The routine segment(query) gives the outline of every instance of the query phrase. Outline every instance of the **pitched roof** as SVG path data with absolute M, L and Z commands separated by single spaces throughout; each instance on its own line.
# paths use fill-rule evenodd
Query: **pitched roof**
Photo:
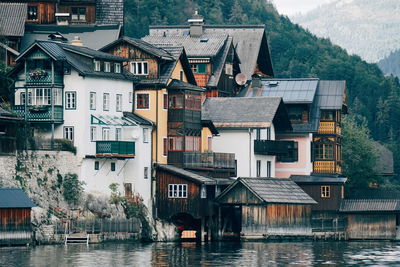
M 203 92 L 206 90 L 202 87 L 196 86 L 189 83 L 174 79 L 173 79 L 169 85 L 168 84 L 168 89 L 177 90 L 190 90 Z
M 156 45 L 159 47 L 167 46 L 166 47 L 174 46 L 178 46 L 185 47 L 186 52 L 189 57 L 212 57 L 216 56 L 221 49 L 223 47 L 228 36 L 224 34 L 204 34 L 200 37 L 191 37 L 190 35 L 174 36 L 146 36 L 141 39 L 147 42 Z
M 29 208 L 37 206 L 28 198 L 28 197 L 22 189 L 16 188 L 0 188 L 0 208 Z
M 344 96 L 346 87 L 346 81 L 321 80 L 318 85 L 318 89 L 316 95 L 317 104 L 320 109 L 324 110 L 341 110 L 343 105 Z
M 254 71 L 255 67 L 256 67 L 259 53 L 255 53 L 254 51 L 265 52 L 266 61 L 268 62 L 271 75 L 273 76 L 273 70 L 270 57 L 270 54 L 265 32 L 265 25 L 204 25 L 203 27 L 204 33 L 202 37 L 208 34 L 224 34 L 233 38 L 233 44 L 241 62 L 240 66 L 241 70 L 249 80 Z M 150 26 L 150 36 L 163 36 L 164 34 L 167 36 L 177 36 L 188 35 L 189 31 L 189 25 L 173 25 L 169 26 L 163 25 L 159 25 L 155 26 Z M 261 47 L 264 43 L 265 47 Z
M 25 28 L 25 22 L 27 15 L 27 3 L 0 3 L 0 36 L 11 36 L 20 37 L 24 36 Z
M 355 191 L 350 194 L 349 199 L 393 199 L 400 200 L 400 190 L 396 189 L 391 189 L 373 188 L 369 188 L 367 189 L 359 189 Z
M 378 199 L 343 199 L 340 204 L 339 212 L 400 212 L 400 200 Z
M 292 175 L 291 174 L 290 179 L 299 184 L 310 183 L 326 183 L 330 184 L 335 183 L 344 183 L 348 180 L 347 179 L 346 177 L 341 177 L 319 176 L 309 175 L 311 176 L 305 175 Z
M 272 124 L 278 109 L 282 102 L 281 97 L 254 97 L 250 98 L 228 97 L 222 98 L 209 98 L 202 104 L 202 120 L 211 120 L 217 128 L 226 127 L 232 128 L 264 127 L 268 127 Z
M 49 40 L 48 36 L 57 32 L 61 33 L 65 37 L 71 42 L 75 37 L 75 36 L 79 36 L 84 45 L 90 48 L 94 49 L 98 49 L 118 39 L 121 33 L 121 25 L 104 25 L 80 24 L 63 26 L 61 25 L 37 25 L 27 24 L 26 27 L 25 34 L 21 41 L 21 51 L 26 49 L 36 40 Z
M 215 185 L 217 182 L 210 177 L 205 176 L 197 174 L 198 173 L 191 172 L 178 167 L 172 165 L 160 164 L 156 164 L 156 167 L 159 169 L 178 175 L 182 177 L 190 180 L 196 183 L 210 185 Z
M 140 125 L 142 125 L 153 126 L 154 124 L 153 122 L 137 114 L 130 112 L 123 112 L 124 117 L 126 117 L 134 121 Z
M 217 57 L 214 59 L 213 64 L 213 73 L 210 77 L 207 83 L 208 88 L 209 87 L 217 87 L 220 80 L 221 75 L 224 69 L 226 61 L 230 48 L 232 44 L 232 38 L 230 37 L 229 36 L 224 47 L 219 53 Z
M 317 202 L 315 201 L 308 195 L 295 183 L 291 179 L 273 178 L 246 178 L 240 177 L 231 185 L 222 192 L 220 196 L 218 196 L 217 201 L 230 192 L 237 184 L 241 183 L 258 198 L 265 203 L 271 203 L 294 204 L 317 204 Z

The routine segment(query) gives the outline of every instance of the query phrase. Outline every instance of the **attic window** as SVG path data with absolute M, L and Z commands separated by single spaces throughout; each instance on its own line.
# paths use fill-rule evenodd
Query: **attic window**
M 119 63 L 115 63 L 114 69 L 115 73 L 121 73 L 121 64 Z
M 97 71 L 101 71 L 100 61 L 96 60 L 94 60 L 94 70 Z
M 202 43 L 208 42 L 209 39 L 208 38 L 207 38 L 200 39 L 200 42 L 204 42 Z
M 104 72 L 110 72 L 111 70 L 111 66 L 110 62 L 104 62 Z

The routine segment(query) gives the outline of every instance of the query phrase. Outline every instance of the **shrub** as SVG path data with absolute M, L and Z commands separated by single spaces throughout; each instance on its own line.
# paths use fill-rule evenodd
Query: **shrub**
M 63 183 L 63 195 L 65 200 L 70 204 L 77 204 L 81 196 L 84 189 L 83 188 L 84 182 L 80 181 L 79 180 L 77 174 L 73 174 L 69 173 L 65 175 Z
M 68 151 L 73 153 L 76 154 L 76 148 L 70 140 L 64 139 L 55 139 L 54 141 L 57 146 L 58 150 L 63 151 Z

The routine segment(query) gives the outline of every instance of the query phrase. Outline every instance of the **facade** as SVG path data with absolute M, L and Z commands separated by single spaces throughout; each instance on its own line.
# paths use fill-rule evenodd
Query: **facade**
M 211 120 L 220 134 L 212 138 L 212 146 L 214 150 L 229 153 L 234 153 L 237 166 L 237 172 L 236 176 L 241 177 L 245 176 L 252 177 L 275 177 L 276 156 L 281 155 L 286 155 L 294 144 L 294 141 L 280 141 L 276 140 L 276 133 L 280 132 L 291 131 L 292 128 L 285 108 L 281 98 L 277 97 L 243 98 L 236 97 L 234 98 L 210 98 L 205 101 L 202 108 L 202 116 L 203 120 Z
M 46 41 L 37 41 L 17 58 L 17 65 L 11 74 L 16 77 L 15 88 L 15 102 L 13 108 L 18 114 L 33 126 L 36 143 L 47 142 L 52 149 L 56 143 L 68 143 L 76 148 L 76 156 L 82 160 L 81 168 L 77 171 L 81 180 L 85 182 L 85 188 L 88 193 L 110 195 L 109 184 L 114 183 L 119 183 L 119 191 L 129 196 L 134 193 L 139 194 L 143 197 L 146 204 L 150 203 L 151 132 L 153 124 L 141 117 L 131 114 L 133 102 L 132 95 L 134 77 L 123 69 L 122 65 L 125 59 L 80 46 L 73 46 L 65 43 Z
M 231 214 L 237 214 L 234 218 L 227 216 L 220 217 L 220 226 L 227 224 L 235 224 L 235 222 L 223 222 L 227 220 L 235 220 L 239 230 L 240 238 L 245 240 L 258 239 L 267 239 L 271 237 L 284 235 L 291 236 L 312 236 L 311 221 L 311 206 L 317 203 L 290 179 L 274 179 L 262 177 L 260 178 L 239 178 L 218 196 L 216 200 L 221 206 L 220 209 L 225 209 Z M 219 228 L 219 235 L 224 235 L 224 227 Z M 239 210 L 235 212 L 237 206 Z

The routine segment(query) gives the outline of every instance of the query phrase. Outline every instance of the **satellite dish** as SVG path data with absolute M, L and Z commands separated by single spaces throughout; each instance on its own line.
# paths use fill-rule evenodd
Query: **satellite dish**
M 247 78 L 245 74 L 241 73 L 240 73 L 236 75 L 235 80 L 238 85 L 243 85 L 247 82 Z

